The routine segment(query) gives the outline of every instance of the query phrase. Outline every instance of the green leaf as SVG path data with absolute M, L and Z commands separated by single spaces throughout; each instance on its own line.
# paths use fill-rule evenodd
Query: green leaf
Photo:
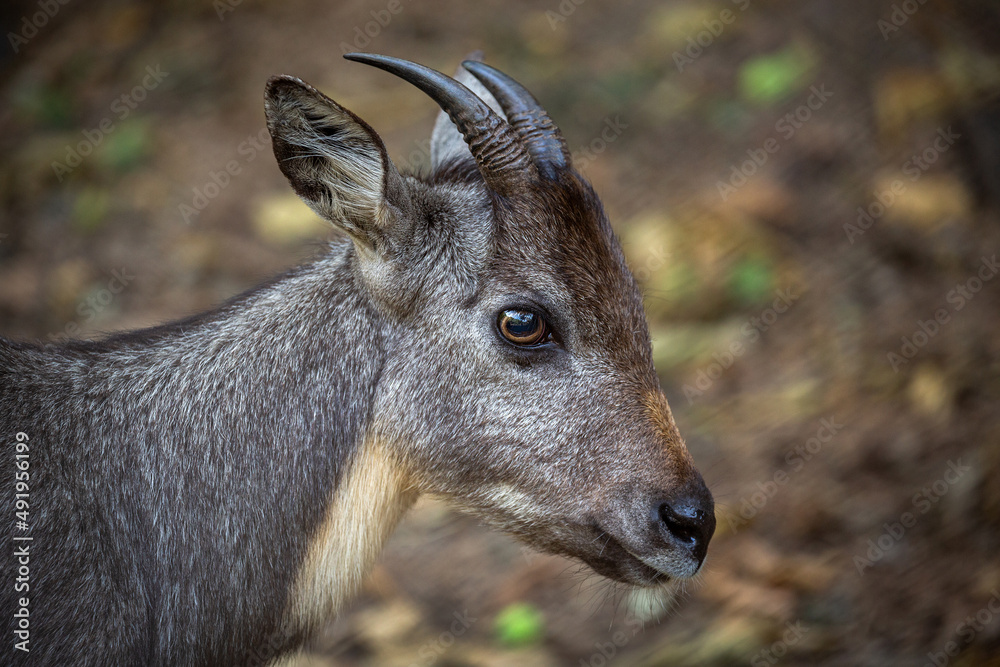
M 773 289 L 774 279 L 772 268 L 767 262 L 759 259 L 744 259 L 732 267 L 729 276 L 729 289 L 732 295 L 739 301 L 745 304 L 754 304 L 762 301 L 769 296 Z
M 104 222 L 110 209 L 111 201 L 110 194 L 107 190 L 95 187 L 84 188 L 77 196 L 73 206 L 73 218 L 76 228 L 83 233 L 91 232 L 99 228 Z
M 117 172 L 127 171 L 135 166 L 150 152 L 151 142 L 151 133 L 147 122 L 138 118 L 123 121 L 105 136 L 99 154 L 99 159 L 104 167 Z
M 521 646 L 534 643 L 540 640 L 544 634 L 544 617 L 541 611 L 529 603 L 522 602 L 509 605 L 500 612 L 495 621 L 494 628 L 497 639 L 501 643 L 512 646 Z
M 753 58 L 743 63 L 740 68 L 738 77 L 741 97 L 755 104 L 768 105 L 778 101 L 803 87 L 814 63 L 810 54 L 801 47 L 792 46 L 778 52 Z
M 60 128 L 66 128 L 71 126 L 71 118 L 73 114 L 73 101 L 69 92 L 61 88 L 46 85 L 32 84 L 13 91 L 14 105 L 18 112 L 27 119 L 37 122 L 47 127 Z

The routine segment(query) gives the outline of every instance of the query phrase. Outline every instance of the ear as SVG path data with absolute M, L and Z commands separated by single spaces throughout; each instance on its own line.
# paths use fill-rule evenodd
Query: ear
M 441 110 L 438 114 L 432 133 L 431 142 L 431 161 L 433 171 L 437 171 L 443 165 L 450 162 L 474 159 L 464 139 L 454 124 L 445 112 Z M 467 70 L 460 65 L 452 78 L 462 84 L 490 106 L 500 117 L 507 119 L 493 95 Z M 483 51 L 476 51 L 469 54 L 464 60 L 483 61 Z
M 408 218 L 409 196 L 403 179 L 388 157 L 384 143 L 368 124 L 309 85 L 294 77 L 280 76 L 268 80 L 265 95 L 265 112 L 274 152 L 280 168 L 296 192 L 315 212 L 347 233 L 359 246 L 382 252 L 393 245 Z

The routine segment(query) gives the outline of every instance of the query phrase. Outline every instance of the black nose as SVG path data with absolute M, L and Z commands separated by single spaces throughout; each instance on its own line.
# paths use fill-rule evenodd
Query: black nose
M 703 493 L 695 496 L 681 497 L 670 501 L 664 500 L 658 501 L 654 506 L 654 514 L 663 535 L 668 542 L 688 550 L 700 566 L 706 555 L 708 544 L 715 531 L 716 523 L 714 512 L 714 504 L 709 495 L 707 499 Z

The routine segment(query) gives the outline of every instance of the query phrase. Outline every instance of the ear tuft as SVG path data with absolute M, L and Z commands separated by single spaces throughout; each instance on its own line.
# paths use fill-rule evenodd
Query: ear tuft
M 377 247 L 391 221 L 393 207 L 387 206 L 386 192 L 401 193 L 401 178 L 389 159 L 383 142 L 371 127 L 355 115 L 301 80 L 288 76 L 277 76 L 268 81 L 265 93 L 265 112 L 274 152 L 280 168 L 298 195 L 319 215 L 345 231 L 357 242 L 373 248 Z

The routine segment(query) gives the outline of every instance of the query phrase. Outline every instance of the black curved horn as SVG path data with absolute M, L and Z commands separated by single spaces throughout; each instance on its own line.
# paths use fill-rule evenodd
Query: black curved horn
M 430 96 L 453 121 L 466 142 L 488 187 L 499 194 L 510 194 L 516 185 L 523 182 L 533 169 L 531 159 L 519 136 L 508 123 L 465 86 L 438 71 L 412 62 L 382 55 L 362 53 L 345 54 L 346 59 L 378 67 L 411 83 Z
M 555 172 L 568 166 L 570 162 L 570 153 L 561 132 L 531 93 L 514 79 L 500 71 L 484 63 L 472 60 L 465 60 L 461 65 L 475 76 L 499 102 L 510 124 L 522 138 L 529 153 L 540 173 L 550 177 L 554 176 Z

